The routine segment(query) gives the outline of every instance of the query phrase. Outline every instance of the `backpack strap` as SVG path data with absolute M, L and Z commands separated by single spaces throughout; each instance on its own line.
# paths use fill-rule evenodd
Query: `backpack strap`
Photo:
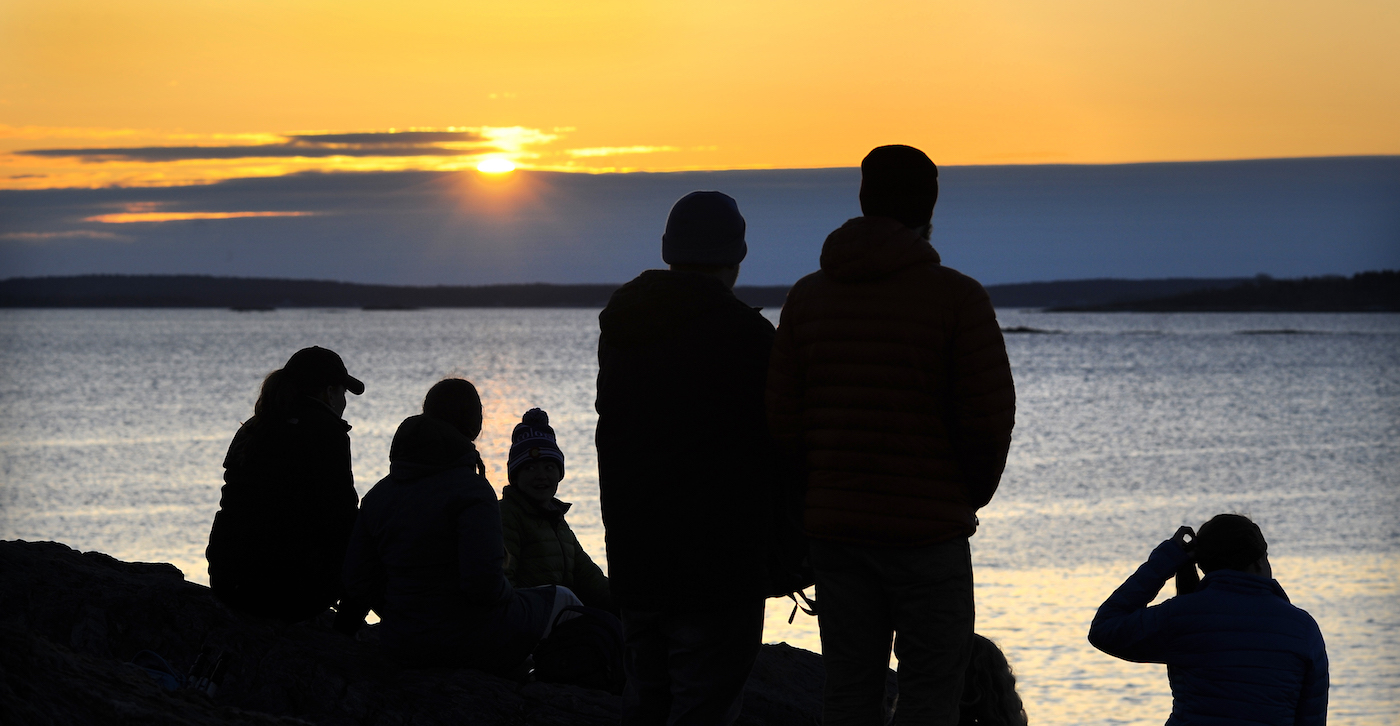
M 789 625 L 793 623 L 797 612 L 800 609 L 809 616 L 817 616 L 817 602 L 806 595 L 804 590 L 797 590 L 786 595 L 794 601 L 794 607 L 788 620 Z M 797 596 L 801 597 L 802 602 L 800 604 Z M 802 607 L 804 602 L 807 607 Z

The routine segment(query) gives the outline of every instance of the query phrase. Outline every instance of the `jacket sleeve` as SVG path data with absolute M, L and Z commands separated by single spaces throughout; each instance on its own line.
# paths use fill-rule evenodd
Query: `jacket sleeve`
M 1092 622 L 1088 636 L 1089 641 L 1101 651 L 1128 661 L 1160 663 L 1168 662 L 1171 638 L 1167 623 L 1174 602 L 1170 601 L 1154 607 L 1147 607 L 1180 566 L 1188 560 L 1188 555 L 1180 546 L 1169 540 L 1159 545 L 1150 556 L 1099 608 Z
M 958 460 L 969 487 L 969 503 L 976 508 L 984 507 L 994 495 L 1004 469 L 1010 445 L 1015 413 L 1014 383 L 1003 336 L 987 293 L 976 281 L 966 278 L 970 286 L 958 306 L 957 326 L 952 339 L 951 420 L 949 430 L 955 444 Z
M 1296 726 L 1325 726 L 1328 706 L 1329 672 L 1329 663 L 1322 635 L 1314 620 L 1313 648 L 1314 652 L 1303 681 L 1301 696 L 1296 712 L 1295 722 Z
M 382 602 L 387 579 L 383 565 L 378 556 L 376 544 L 362 516 L 355 523 L 349 542 L 342 571 L 345 594 L 339 605 L 334 623 L 335 630 L 352 635 L 364 622 L 366 615 L 373 606 Z
M 501 521 L 505 555 L 503 570 L 505 576 L 513 586 L 517 586 L 516 575 L 520 565 L 521 549 L 521 530 L 524 525 L 511 509 L 502 504 L 501 508 Z
M 575 593 L 586 605 L 611 611 L 615 610 L 611 595 L 609 580 L 581 546 L 570 528 L 569 536 L 575 551 L 574 566 L 572 575 Z
M 799 448 L 802 431 L 803 391 L 803 378 L 799 365 L 794 329 L 794 307 L 793 302 L 797 288 L 793 287 L 780 314 L 780 322 L 775 335 L 770 356 L 766 382 L 765 403 L 769 432 L 782 449 L 792 452 Z
M 498 504 L 492 491 L 488 497 L 484 496 L 472 499 L 457 515 L 459 585 L 469 603 L 487 605 L 503 602 L 512 596 L 513 590 L 506 577 L 503 570 L 504 551 L 501 518 Z M 491 487 L 482 480 L 481 485 L 489 491 Z

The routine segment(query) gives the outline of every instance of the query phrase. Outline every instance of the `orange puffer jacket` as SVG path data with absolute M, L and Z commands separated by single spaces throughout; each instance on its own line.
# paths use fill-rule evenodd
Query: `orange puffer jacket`
M 911 547 L 972 535 L 976 528 L 975 512 L 992 498 L 1004 467 L 1014 421 L 1014 387 L 1004 342 L 987 293 L 977 281 L 942 265 L 936 251 L 908 227 L 886 217 L 853 218 L 827 238 L 821 256 L 821 270 L 804 277 L 790 291 L 780 317 L 766 388 L 770 428 L 779 441 L 804 456 L 808 472 L 804 526 L 810 537 L 862 545 Z

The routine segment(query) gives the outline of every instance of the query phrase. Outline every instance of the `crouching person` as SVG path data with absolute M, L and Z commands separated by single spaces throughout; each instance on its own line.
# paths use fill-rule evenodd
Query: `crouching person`
M 1186 526 L 1156 548 L 1145 563 L 1101 605 L 1090 628 L 1089 641 L 1104 652 L 1129 661 L 1166 664 L 1173 697 L 1173 710 L 1167 724 L 1217 724 L 1322 725 L 1327 721 L 1328 661 L 1319 627 L 1308 613 L 1292 605 L 1278 582 L 1273 579 L 1265 540 L 1257 524 L 1240 515 L 1220 514 L 1202 526 L 1198 537 Z M 1178 596 L 1148 608 L 1161 587 L 1181 570 Z M 1194 584 L 1195 564 L 1206 574 Z
M 503 571 L 504 553 L 499 506 L 473 442 L 482 427 L 482 407 L 476 389 L 466 380 L 448 379 L 435 384 L 424 401 L 423 414 L 405 419 L 396 432 L 390 450 L 390 473 L 364 496 L 344 566 L 346 589 L 354 601 L 367 603 L 381 616 L 381 642 L 389 652 L 410 665 L 468 667 L 507 676 L 516 675 L 536 644 L 546 635 L 560 609 L 580 603 L 566 588 L 513 589 Z M 335 627 L 343 632 L 354 632 L 363 622 L 366 608 L 340 612 Z
M 507 468 L 510 483 L 502 491 L 501 508 L 506 554 L 505 572 L 512 584 L 518 587 L 560 585 L 570 588 L 587 606 L 614 611 L 608 580 L 581 545 L 564 518 L 571 505 L 555 498 L 564 474 L 564 457 L 545 411 L 534 407 L 525 413 L 513 432 Z

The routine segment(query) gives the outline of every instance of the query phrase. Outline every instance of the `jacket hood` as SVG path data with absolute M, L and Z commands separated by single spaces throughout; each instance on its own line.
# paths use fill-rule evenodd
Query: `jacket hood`
M 722 282 L 713 276 L 699 273 L 664 270 L 648 270 L 614 292 L 607 306 L 599 315 L 601 332 L 610 344 L 626 346 L 661 340 L 674 336 L 690 325 L 692 321 L 717 307 L 743 305 Z
M 924 240 L 914 231 L 894 219 L 870 216 L 853 218 L 829 235 L 824 243 L 820 259 L 820 268 L 836 282 L 861 282 L 886 277 L 904 268 L 919 264 L 940 263 L 940 257 L 928 241 Z
M 405 419 L 398 428 L 392 441 L 390 453 L 391 474 L 405 478 L 418 478 L 458 466 L 474 464 L 479 457 L 472 441 L 447 422 L 424 415 L 417 415 Z
M 1208 589 L 1246 594 L 1272 594 L 1281 598 L 1286 602 L 1291 602 L 1283 589 L 1277 580 L 1236 570 L 1220 569 L 1207 574 L 1201 579 L 1200 590 Z

